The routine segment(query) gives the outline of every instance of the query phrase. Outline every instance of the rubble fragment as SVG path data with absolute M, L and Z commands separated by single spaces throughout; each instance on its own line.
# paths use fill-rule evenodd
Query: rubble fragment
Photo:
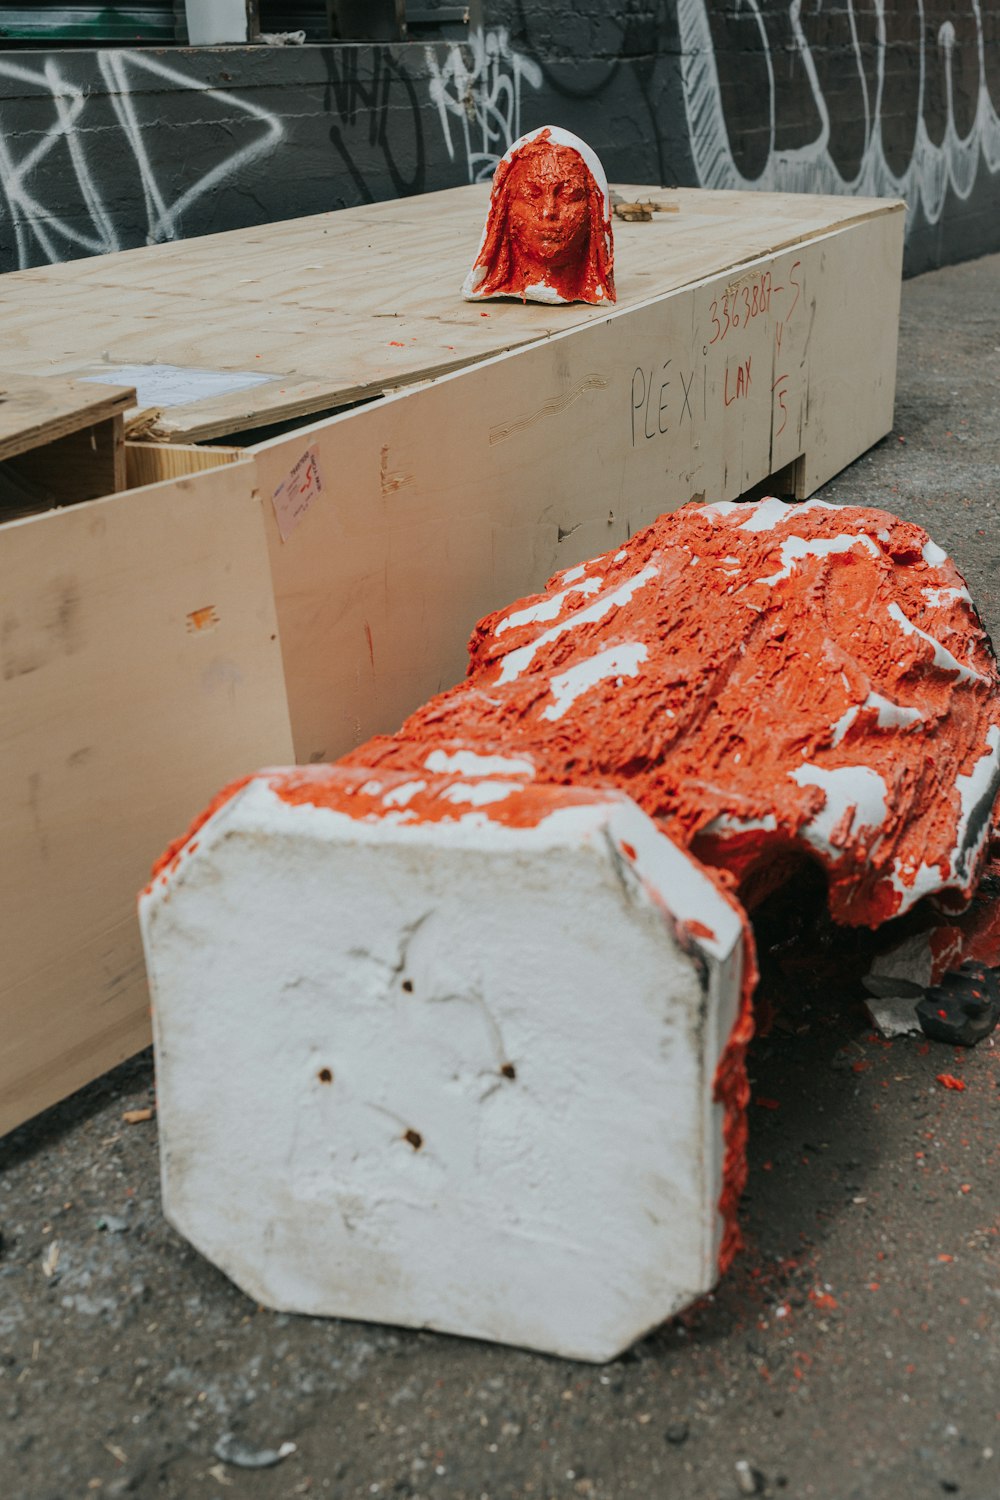
M 915 1008 L 922 1030 L 933 1040 L 969 1047 L 976 1045 L 994 1031 L 1000 1018 L 1000 981 L 998 971 L 968 959 L 959 970 L 947 973 L 940 984 L 930 987 Z

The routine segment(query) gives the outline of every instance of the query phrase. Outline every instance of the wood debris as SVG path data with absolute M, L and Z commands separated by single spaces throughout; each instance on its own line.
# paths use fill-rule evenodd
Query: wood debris
M 655 213 L 677 213 L 681 210 L 679 204 L 665 204 L 651 201 L 623 202 L 615 203 L 613 211 L 616 216 L 627 222 L 647 222 L 651 221 Z
M 125 1123 L 129 1125 L 148 1122 L 153 1119 L 155 1112 L 154 1107 L 147 1107 L 127 1110 L 123 1113 L 122 1118 Z

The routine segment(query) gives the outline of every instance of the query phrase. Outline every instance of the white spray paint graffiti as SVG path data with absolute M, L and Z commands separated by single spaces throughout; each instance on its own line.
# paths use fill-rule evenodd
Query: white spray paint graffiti
M 427 46 L 425 54 L 430 79 L 429 86 L 431 101 L 437 106 L 449 158 L 455 160 L 456 148 L 452 133 L 452 120 L 459 121 L 459 139 L 465 151 L 469 182 L 489 180 L 501 156 L 521 134 L 521 98 L 523 85 L 538 90 L 544 77 L 538 63 L 512 48 L 506 28 L 473 31 L 467 44 L 452 46 L 442 66 L 437 50 Z
M 677 15 L 681 41 L 683 88 L 690 143 L 700 186 L 708 188 L 743 188 L 898 196 L 906 199 L 908 227 L 920 207 L 931 225 L 941 219 L 949 189 L 961 200 L 970 198 L 981 162 L 992 175 L 1000 171 L 1000 124 L 986 85 L 984 41 L 980 0 L 970 0 L 977 30 L 979 78 L 976 112 L 967 135 L 961 136 L 955 126 L 953 68 L 955 29 L 949 21 L 940 27 L 937 40 L 945 59 L 947 125 L 941 144 L 931 142 L 924 119 L 927 59 L 921 38 L 916 133 L 909 163 L 900 175 L 888 165 L 882 137 L 882 105 L 887 59 L 886 0 L 873 0 L 877 42 L 876 84 L 872 98 L 851 10 L 851 32 L 864 105 L 865 145 L 857 175 L 845 179 L 829 152 L 831 129 L 829 112 L 801 19 L 801 0 L 791 0 L 789 16 L 794 42 L 811 89 L 820 122 L 816 138 L 801 148 L 778 151 L 775 146 L 776 102 L 775 71 L 758 0 L 742 0 L 759 28 L 767 72 L 770 145 L 767 161 L 759 176 L 748 180 L 737 167 L 730 148 L 708 14 L 708 0 L 677 0 Z
M 97 54 L 111 103 L 144 195 L 148 244 L 179 237 L 184 214 L 226 179 L 275 147 L 285 132 L 280 119 L 254 103 L 231 93 L 215 90 L 145 54 L 115 50 Z M 0 127 L 0 218 L 4 194 L 16 237 L 18 263 L 22 268 L 36 263 L 40 254 L 50 261 L 61 261 L 70 249 L 97 255 L 123 247 L 88 158 L 88 92 L 65 76 L 55 59 L 47 59 L 41 70 L 20 65 L 7 57 L 0 57 L 0 76 L 48 92 L 56 118 L 29 150 L 15 157 L 11 137 Z M 246 143 L 231 150 L 171 201 L 162 189 L 147 152 L 136 106 L 136 85 L 149 87 L 150 77 L 171 87 L 191 90 L 224 106 L 228 136 L 236 123 L 259 123 L 262 131 Z M 51 211 L 33 187 L 46 168 L 46 159 L 64 141 L 90 225 L 71 222 Z M 97 132 L 103 155 L 107 152 L 107 131 Z M 124 163 L 115 174 L 114 191 L 118 196 Z

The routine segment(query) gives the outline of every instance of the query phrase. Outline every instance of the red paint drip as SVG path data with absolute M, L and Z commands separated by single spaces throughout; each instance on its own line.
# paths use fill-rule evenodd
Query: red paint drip
M 749 918 L 743 913 L 743 973 L 739 1013 L 716 1068 L 713 1083 L 713 1099 L 723 1107 L 723 1159 L 722 1188 L 717 1208 L 724 1225 L 718 1255 L 719 1275 L 723 1275 L 744 1245 L 739 1223 L 739 1206 L 748 1177 L 747 1146 L 749 1131 L 747 1114 L 750 1092 L 746 1063 L 747 1050 L 754 1033 L 753 996 L 758 977 L 755 946 Z
M 483 243 L 474 266 L 485 273 L 473 290 L 476 297 L 514 296 L 526 300 L 532 289 L 544 286 L 566 302 L 615 303 L 612 229 L 602 190 L 579 152 L 567 145 L 555 143 L 546 127 L 499 163 L 494 175 L 490 206 Z

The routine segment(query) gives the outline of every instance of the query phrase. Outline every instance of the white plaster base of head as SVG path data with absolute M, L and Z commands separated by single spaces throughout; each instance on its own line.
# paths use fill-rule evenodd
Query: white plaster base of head
M 174 1226 L 253 1298 L 273 1308 L 432 1328 L 597 1362 L 608 1359 L 715 1284 L 721 1228 L 722 1108 L 712 1100 L 714 1073 L 740 1005 L 743 956 L 741 918 L 699 867 L 623 794 L 544 791 L 552 810 L 529 827 L 504 826 L 474 809 L 495 799 L 489 779 L 451 821 L 406 823 L 405 812 L 362 821 L 323 805 L 290 805 L 279 773 L 261 773 L 221 806 L 142 897 L 141 918 L 153 996 L 165 1214 Z M 320 767 L 318 786 L 345 773 Z

